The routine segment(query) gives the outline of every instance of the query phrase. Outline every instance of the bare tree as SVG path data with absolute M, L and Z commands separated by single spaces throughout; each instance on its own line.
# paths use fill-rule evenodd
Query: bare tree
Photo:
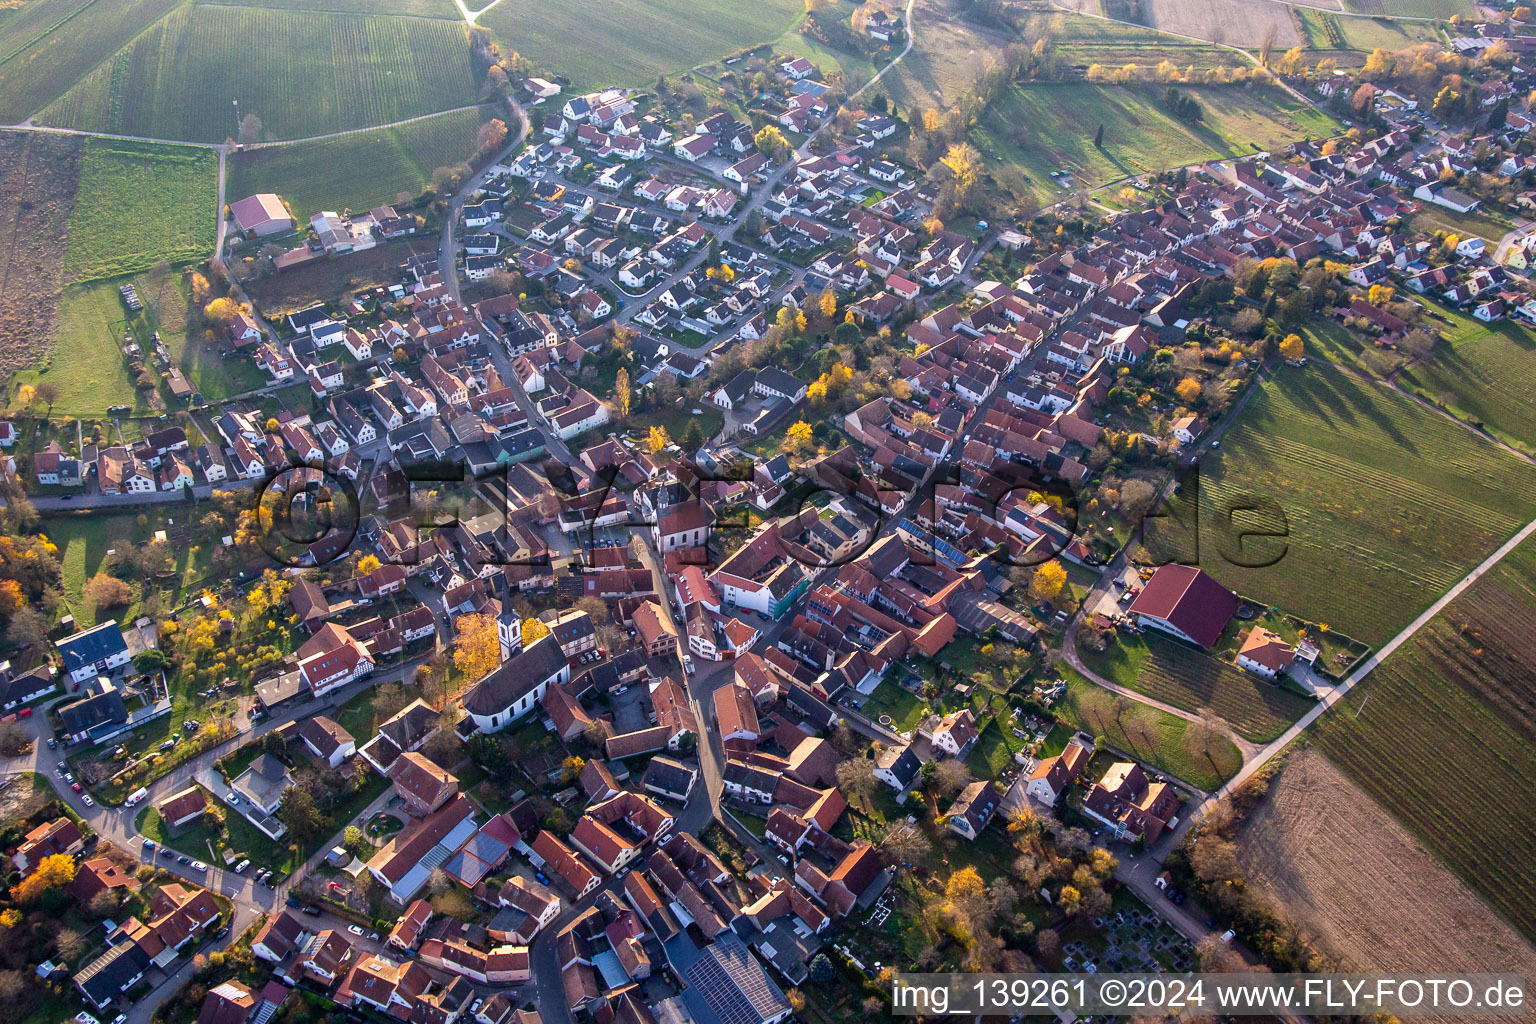
M 936 794 L 942 797 L 954 796 L 971 781 L 971 776 L 963 761 L 956 759 L 946 759 L 938 763 L 933 776 L 933 788 Z
M 836 778 L 838 786 L 847 796 L 867 805 L 880 784 L 874 773 L 876 765 L 864 756 L 841 761 L 836 767 Z
M 242 144 L 248 144 L 260 141 L 263 133 L 263 123 L 257 115 L 253 113 L 244 116 L 240 121 L 238 141 Z

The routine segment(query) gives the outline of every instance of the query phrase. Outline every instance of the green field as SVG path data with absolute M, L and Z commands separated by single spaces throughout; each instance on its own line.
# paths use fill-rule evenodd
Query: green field
M 182 4 L 186 0 L 30 0 L 17 9 L 0 12 L 0 122 L 17 123 L 36 113 L 167 12 Z
M 1105 737 L 1108 743 L 1186 782 L 1212 792 L 1238 771 L 1242 764 L 1241 751 L 1224 735 L 1213 736 L 1208 755 L 1203 746 L 1194 744 L 1187 735 L 1188 721 L 1147 705 L 1137 704 L 1118 721 L 1115 716 L 1112 694 L 1085 679 L 1063 663 L 1055 668 L 1068 683 L 1068 693 L 1055 710 L 1075 727 Z
M 1316 726 L 1319 747 L 1528 936 L 1536 936 L 1536 834 L 1528 825 L 1536 808 L 1536 716 L 1532 687 L 1536 666 L 1529 640 L 1536 628 L 1536 545 L 1528 542 L 1506 558 L 1393 655 Z
M 1211 159 L 1265 150 L 1288 140 L 1331 135 L 1339 127 L 1323 114 L 1272 89 L 1202 88 L 1186 90 L 1204 107 L 1205 122 L 1194 127 L 1175 120 L 1161 106 L 1161 87 L 1117 87 L 1078 83 L 1016 86 L 1004 94 L 981 119 L 976 145 L 993 164 L 1015 165 L 1028 176 L 1039 199 L 1058 194 L 1048 174 L 1061 169 L 1073 174 L 1075 187 L 1102 185 L 1115 180 Z M 1093 144 L 1100 125 L 1105 129 L 1102 148 Z
M 55 416 L 96 416 L 117 405 L 130 405 L 137 416 L 151 413 L 147 400 L 134 388 L 117 343 L 125 327 L 127 312 L 120 299 L 116 283 L 94 282 L 65 288 L 60 304 L 57 338 L 50 352 L 48 370 L 41 375 L 35 370 L 22 371 L 14 376 L 13 385 L 45 380 L 59 389 L 60 396 L 52 411 Z
M 1325 362 L 1314 361 L 1302 370 L 1283 366 L 1271 377 L 1215 451 L 1203 457 L 1199 561 L 1205 569 L 1241 594 L 1378 646 L 1536 513 L 1536 469 L 1396 392 L 1351 376 Z M 1282 525 L 1253 513 L 1230 511 L 1252 498 L 1272 499 L 1284 510 L 1288 541 L 1253 539 L 1241 545 L 1220 510 L 1248 529 Z M 1238 561 L 1275 563 L 1261 568 L 1240 568 Z
M 520 52 L 542 69 L 571 78 L 570 94 L 604 86 L 637 86 L 653 84 L 659 74 L 683 70 L 780 37 L 805 9 L 799 0 L 758 0 L 754 3 L 723 5 L 716 0 L 609 0 L 599 6 L 568 3 L 555 4 L 537 0 L 502 0 L 477 20 L 493 32 L 505 49 Z
M 237 198 L 267 190 L 281 194 L 302 220 L 323 209 L 363 211 L 396 200 L 402 191 L 414 198 L 429 182 L 436 167 L 456 165 L 473 154 L 481 118 L 480 108 L 447 113 L 394 128 L 381 129 L 313 142 L 263 147 L 236 155 L 232 161 L 227 195 Z
M 1529 384 L 1536 376 L 1536 338 L 1529 329 L 1508 321 L 1488 324 L 1436 307 L 1436 311 L 1450 321 L 1450 327 L 1441 329 L 1451 344 L 1441 346 L 1429 362 L 1411 365 L 1398 376 L 1399 385 L 1440 404 L 1460 418 L 1478 424 L 1498 439 L 1528 452 L 1536 451 L 1536 392 Z
M 94 139 L 86 143 L 65 258 L 65 271 L 71 280 L 84 281 L 130 273 L 158 262 L 185 263 L 203 259 L 213 251 L 217 218 L 217 158 L 211 150 Z
M 1103 656 L 1080 650 L 1084 664 L 1108 680 L 1189 712 L 1208 708 L 1246 739 L 1268 743 L 1314 706 L 1316 702 L 1175 641 L 1149 634 L 1141 637 L 1122 634 Z
M 441 19 L 376 17 L 215 6 L 188 6 L 174 11 L 80 82 L 42 115 L 43 123 L 130 135 L 218 142 L 237 133 L 232 100 L 239 100 L 239 114 L 259 117 L 265 139 L 291 139 L 372 126 L 472 103 L 476 89 L 464 25 Z

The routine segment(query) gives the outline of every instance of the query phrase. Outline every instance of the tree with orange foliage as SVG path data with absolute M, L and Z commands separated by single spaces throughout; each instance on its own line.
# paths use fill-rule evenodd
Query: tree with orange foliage
M 500 647 L 495 620 L 491 616 L 480 614 L 462 615 L 455 621 L 456 633 L 453 643 L 452 657 L 454 666 L 469 680 L 478 680 L 500 665 Z
M 74 858 L 66 854 L 55 854 L 43 858 L 36 871 L 12 888 L 10 894 L 13 901 L 22 904 L 30 904 L 41 898 L 48 890 L 61 888 L 70 884 L 74 879 L 77 868 Z

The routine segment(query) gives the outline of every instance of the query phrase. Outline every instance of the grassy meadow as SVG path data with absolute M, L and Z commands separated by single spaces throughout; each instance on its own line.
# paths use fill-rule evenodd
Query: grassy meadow
M 79 185 L 69 225 L 69 241 L 65 255 L 65 273 L 76 282 L 130 273 L 160 262 L 183 263 L 201 260 L 213 251 L 217 218 L 217 158 L 211 150 L 92 139 L 85 145 Z
M 43 122 L 60 126 L 140 136 L 218 142 L 236 133 L 235 99 L 241 115 L 256 115 L 262 122 L 264 139 L 293 139 L 376 125 L 473 103 L 476 86 L 471 70 L 468 40 L 463 24 L 440 19 L 376 17 L 190 4 L 174 11 L 86 77 L 44 113 Z
M 1207 708 L 1247 739 L 1257 742 L 1271 741 L 1314 706 L 1314 700 L 1262 680 L 1252 674 L 1178 642 L 1149 634 L 1139 637 L 1122 634 L 1103 656 L 1081 649 L 1082 660 L 1090 668 L 1111 681 L 1168 704 L 1191 711 Z
M 1529 937 L 1536 935 L 1536 834 L 1528 827 L 1536 802 L 1536 708 L 1532 688 L 1536 665 L 1528 639 L 1536 629 L 1536 544 L 1528 542 L 1507 557 L 1394 654 L 1316 726 L 1316 742 L 1329 758 L 1400 820 Z
M 1396 392 L 1352 376 L 1316 359 L 1303 369 L 1283 367 L 1267 381 L 1218 450 L 1202 458 L 1202 501 L 1199 561 L 1208 572 L 1240 593 L 1379 646 L 1536 513 L 1536 468 Z M 1282 524 L 1255 514 L 1230 512 L 1255 497 L 1277 501 L 1287 520 Z M 1239 540 L 1220 512 L 1224 508 L 1243 529 L 1284 528 L 1286 540 Z M 1243 568 L 1237 561 L 1274 563 L 1260 568 Z
M 1528 452 L 1536 451 L 1536 392 L 1529 383 L 1536 378 L 1536 337 L 1531 330 L 1508 321 L 1486 324 L 1456 312 L 1435 307 L 1434 311 L 1444 319 L 1437 325 L 1449 343 L 1440 345 L 1430 360 L 1410 365 L 1396 378 L 1399 385 L 1439 404 L 1458 417 L 1478 425 L 1502 441 Z

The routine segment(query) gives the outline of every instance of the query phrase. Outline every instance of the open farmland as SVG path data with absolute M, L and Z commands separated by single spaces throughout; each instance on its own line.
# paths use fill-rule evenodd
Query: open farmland
M 913 9 L 913 19 L 918 28 L 912 50 L 881 79 L 880 88 L 901 108 L 946 108 L 954 106 L 963 93 L 969 92 L 988 61 L 1000 55 L 1011 40 L 994 30 L 987 30 L 962 14 L 954 0 L 918 0 Z
M 1536 513 L 1536 468 L 1404 396 L 1349 375 L 1327 363 L 1315 361 L 1304 369 L 1283 367 L 1267 381 L 1215 452 L 1202 458 L 1201 565 L 1223 583 L 1252 599 L 1263 601 L 1308 620 L 1329 625 L 1368 644 L 1380 645 Z M 1244 513 L 1243 528 L 1286 528 L 1285 547 L 1257 539 L 1243 546 L 1223 528 L 1219 509 L 1255 497 L 1273 499 L 1284 509 L 1285 525 Z M 1224 549 L 1248 561 L 1279 560 L 1264 568 L 1240 568 L 1221 554 Z
M 1236 46 L 1258 47 L 1268 40 L 1283 49 L 1304 43 L 1297 30 L 1288 5 L 1272 0 L 1143 0 L 1142 6 L 1147 25 L 1164 31 Z
M 1076 186 L 1100 186 L 1119 179 L 1214 158 L 1249 153 L 1303 137 L 1322 137 L 1338 130 L 1328 117 L 1275 90 L 1237 87 L 1211 87 L 1186 90 L 1202 104 L 1206 121 L 1192 126 L 1172 118 L 1161 105 L 1162 87 L 1122 87 L 1078 83 L 1016 86 L 1004 93 L 981 119 L 976 145 L 993 164 L 1015 166 L 1028 177 L 1038 199 L 1056 195 L 1049 173 L 1061 169 L 1073 174 Z M 1104 126 L 1103 146 L 1093 145 L 1098 126 Z
M 130 273 L 158 262 L 183 263 L 203 259 L 214 249 L 217 215 L 217 158 L 211 150 L 93 139 L 86 142 L 75 206 L 70 221 L 65 267 L 71 280 L 79 281 Z
M 1153 66 L 1166 58 L 1182 68 L 1192 64 L 1201 69 L 1239 64 L 1240 57 L 1211 43 L 1187 40 L 1147 28 L 1076 14 L 1053 14 L 1040 27 L 1040 31 L 1054 40 L 1056 51 L 1063 60 L 1082 70 L 1095 63 L 1108 67 L 1118 67 L 1128 63 Z
M 1536 935 L 1536 834 L 1528 827 L 1536 806 L 1536 657 L 1530 642 L 1536 631 L 1536 544 L 1527 542 L 1508 556 L 1395 653 L 1317 727 L 1317 741 L 1328 757 L 1400 819 L 1529 936 Z
M 464 25 L 440 19 L 374 17 L 213 6 L 186 6 L 167 16 L 93 72 L 43 114 L 44 124 L 139 136 L 218 142 L 236 133 L 233 99 L 239 99 L 241 115 L 255 115 L 262 121 L 264 138 L 292 139 L 372 126 L 472 103 L 475 89 Z
M 64 276 L 64 253 L 80 165 L 79 140 L 30 133 L 0 132 L 0 243 L 0 336 L 6 340 L 0 355 L 0 380 L 45 359 L 56 329 Z
M 1399 17 L 1422 18 L 1445 20 L 1457 14 L 1470 18 L 1475 14 L 1473 4 L 1467 0 L 1345 0 L 1346 8 L 1366 14 L 1386 14 Z
M 13 12 L 0 12 L 0 123 L 17 123 L 41 110 L 164 14 L 180 5 L 185 0 L 32 0 Z
M 1262 805 L 1253 814 L 1239 838 L 1239 854 L 1248 882 L 1281 904 L 1285 913 L 1321 935 L 1326 946 L 1344 958 L 1347 970 L 1531 973 L 1536 967 L 1536 950 L 1430 853 L 1390 813 L 1313 749 L 1294 751 Z M 1417 796 L 1404 792 L 1398 797 L 1417 803 Z
M 756 44 L 771 42 L 784 34 L 805 9 L 800 0 L 757 0 L 751 4 L 723 3 L 718 0 L 610 0 L 598 6 L 570 3 L 551 4 L 540 0 L 502 0 L 477 20 L 495 35 L 505 50 L 521 52 L 543 70 L 568 76 L 573 83 L 567 92 L 578 92 L 601 86 L 639 86 L 652 84 L 659 74 L 677 72 Z
M 1127 635 L 1121 637 L 1103 656 L 1080 650 L 1085 664 L 1110 680 L 1171 705 L 1192 711 L 1208 708 L 1246 739 L 1264 743 L 1273 739 L 1314 706 L 1316 701 L 1285 689 L 1172 640 L 1149 635 L 1141 637 Z
M 324 4 L 317 4 L 315 0 L 199 0 L 203 2 L 232 6 L 312 11 L 319 6 L 328 11 L 357 14 L 409 16 L 459 20 L 461 16 L 453 0 L 324 0 Z M 487 0 L 477 0 L 471 7 L 482 7 Z
M 382 203 L 394 202 L 402 192 L 413 198 L 428 185 L 437 166 L 453 166 L 473 155 L 482 114 L 479 108 L 447 113 L 396 127 L 361 132 L 330 139 L 248 150 L 232 158 L 228 194 L 234 198 L 268 190 L 282 195 L 302 220 L 323 209 L 367 210 Z
M 1529 383 L 1536 378 L 1536 339 L 1529 330 L 1508 321 L 1488 325 L 1448 310 L 1435 310 L 1451 322 L 1449 328 L 1441 327 L 1449 342 L 1438 347 L 1430 360 L 1409 366 L 1398 377 L 1399 385 L 1438 403 L 1462 419 L 1477 423 L 1495 437 L 1523 450 L 1536 452 L 1536 392 Z

